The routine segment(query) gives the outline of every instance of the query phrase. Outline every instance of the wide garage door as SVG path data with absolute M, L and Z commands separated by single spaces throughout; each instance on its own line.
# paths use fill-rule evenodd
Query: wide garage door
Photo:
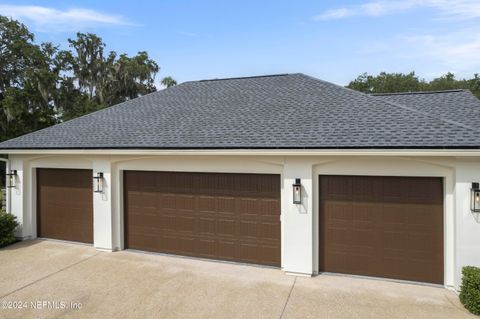
M 37 233 L 39 237 L 58 239 L 88 243 L 93 243 L 93 203 L 92 174 L 92 170 L 62 169 L 43 169 L 37 169 Z
M 127 248 L 182 255 L 277 266 L 280 266 L 280 175 L 164 172 L 125 171 L 124 176 L 125 212 L 125 244 Z
M 441 178 L 343 176 L 320 176 L 320 271 L 364 275 L 442 284 L 444 275 L 443 266 L 443 187 Z

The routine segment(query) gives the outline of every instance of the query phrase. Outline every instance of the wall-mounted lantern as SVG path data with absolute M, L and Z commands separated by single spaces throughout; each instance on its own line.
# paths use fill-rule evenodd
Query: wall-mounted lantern
M 302 186 L 301 185 L 301 179 L 296 177 L 295 182 L 293 185 L 293 203 L 296 204 L 301 204 L 301 196 L 302 198 L 301 190 Z
M 474 182 L 473 184 L 472 182 L 471 195 L 471 211 L 474 212 L 480 212 L 480 185 L 478 182 Z
M 104 189 L 104 185 L 103 174 L 102 172 L 98 172 L 96 176 L 93 177 L 94 181 L 94 192 L 97 193 L 102 193 Z
M 6 174 L 7 180 L 7 187 L 10 188 L 15 188 L 16 184 L 17 170 L 10 170 L 10 172 Z

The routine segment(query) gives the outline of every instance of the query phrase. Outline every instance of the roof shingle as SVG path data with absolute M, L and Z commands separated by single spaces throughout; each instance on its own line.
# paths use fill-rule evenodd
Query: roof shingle
M 463 92 L 453 92 L 443 98 L 438 93 L 416 99 L 406 95 L 371 96 L 301 74 L 281 75 L 188 82 L 98 111 L 94 113 L 1 143 L 0 149 L 215 149 L 234 148 L 239 149 L 262 148 L 474 148 L 480 147 L 480 133 L 473 127 L 478 127 L 480 103 L 476 98 Z M 465 119 L 476 115 L 475 119 Z

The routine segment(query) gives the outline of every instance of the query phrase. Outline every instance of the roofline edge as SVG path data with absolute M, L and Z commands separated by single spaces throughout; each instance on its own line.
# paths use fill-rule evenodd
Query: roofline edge
M 213 155 L 240 156 L 250 156 L 255 155 L 270 156 L 268 155 L 277 156 L 279 155 L 284 156 L 442 156 L 465 157 L 480 157 L 480 149 L 210 149 L 196 149 L 175 150 L 141 149 L 9 149 L 0 150 L 0 154 L 15 155 L 114 155 L 179 155 L 192 156 L 196 155 L 203 156 Z

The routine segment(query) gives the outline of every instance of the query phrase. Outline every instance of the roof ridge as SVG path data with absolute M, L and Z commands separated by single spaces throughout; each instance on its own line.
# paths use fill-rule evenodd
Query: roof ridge
M 294 75 L 290 73 L 280 73 L 278 74 L 273 74 L 261 75 L 251 76 L 237 77 L 217 78 L 209 79 L 205 79 L 193 81 L 188 81 L 191 82 L 199 82 L 218 81 L 233 80 L 246 79 L 259 78 L 274 77 L 278 77 L 283 76 Z
M 467 89 L 450 89 L 446 90 L 442 90 L 424 91 L 419 91 L 401 92 L 381 93 L 369 93 L 366 95 L 375 96 L 379 96 L 398 95 L 404 95 L 423 94 L 433 94 L 450 93 L 455 92 L 470 91 Z

